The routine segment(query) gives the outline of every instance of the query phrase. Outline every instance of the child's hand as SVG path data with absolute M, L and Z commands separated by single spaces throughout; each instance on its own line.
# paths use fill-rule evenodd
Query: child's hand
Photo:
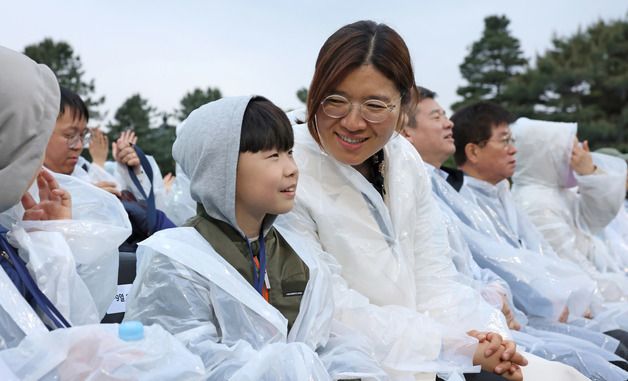
M 97 165 L 103 168 L 108 154 L 109 148 L 109 144 L 108 137 L 98 128 L 92 128 L 91 131 L 91 138 L 88 149 L 92 158 L 92 162 Z
M 176 177 L 176 176 L 169 172 L 163 178 L 164 190 L 165 188 L 166 193 L 168 193 L 171 191 L 172 185 L 173 184 Z
M 140 162 L 138 157 L 133 146 L 137 143 L 137 138 L 133 131 L 128 130 L 123 132 L 117 140 L 117 141 L 113 143 L 112 147 L 114 159 L 121 164 L 132 167 L 137 171 L 140 166 Z
M 42 169 L 37 176 L 37 182 L 39 190 L 39 203 L 35 202 L 31 195 L 27 191 L 22 197 L 21 202 L 25 210 L 22 220 L 47 220 L 68 219 L 72 219 L 71 210 L 71 195 L 65 190 L 61 189 L 52 175 L 47 171 Z

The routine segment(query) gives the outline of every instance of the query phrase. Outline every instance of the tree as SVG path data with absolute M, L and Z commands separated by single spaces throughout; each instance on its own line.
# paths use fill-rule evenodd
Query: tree
M 580 30 L 572 36 L 563 38 L 553 37 L 551 49 L 537 57 L 536 67 L 528 71 L 508 85 L 506 97 L 519 115 L 548 120 L 578 122 L 579 138 L 588 139 L 594 148 L 606 145 L 611 145 L 623 150 L 628 148 L 626 133 L 628 126 L 628 19 L 607 22 L 600 21 L 590 26 L 584 32 Z
M 484 19 L 485 27 L 481 38 L 472 44 L 469 53 L 459 67 L 463 77 L 468 83 L 464 86 L 458 87 L 457 92 L 463 99 L 452 105 L 452 109 L 457 109 L 467 104 L 481 100 L 490 100 L 501 103 L 505 84 L 515 75 L 524 71 L 527 65 L 527 61 L 523 56 L 518 39 L 512 36 L 508 28 L 510 21 L 506 16 L 489 16 Z
M 125 100 L 115 113 L 114 118 L 108 125 L 110 140 L 114 141 L 124 130 L 133 130 L 139 138 L 148 134 L 150 129 L 151 119 L 156 111 L 154 107 L 150 106 L 147 100 L 142 98 L 140 94 L 135 94 Z
M 76 54 L 71 46 L 67 43 L 63 41 L 56 42 L 48 37 L 39 43 L 26 46 L 23 53 L 37 62 L 49 66 L 56 75 L 61 86 L 65 87 L 79 94 L 87 106 L 91 117 L 99 120 L 101 116 L 97 108 L 105 102 L 105 96 L 95 97 L 95 83 L 93 78 L 89 80 L 85 79 L 85 72 L 82 67 L 82 62 L 80 56 Z
M 301 87 L 296 93 L 297 98 L 303 103 L 306 104 L 308 91 L 306 87 Z
M 138 138 L 137 144 L 145 153 L 153 156 L 163 174 L 174 171 L 175 164 L 171 154 L 172 145 L 175 139 L 175 130 L 174 126 L 168 123 L 168 114 L 162 113 L 158 115 L 155 108 L 148 103 L 148 100 L 142 98 L 140 94 L 134 94 L 125 101 L 116 112 L 113 120 L 108 124 L 110 141 L 114 141 L 119 137 L 120 133 L 126 130 L 133 130 Z M 158 119 L 161 115 L 161 123 L 152 121 Z
M 182 121 L 187 118 L 192 111 L 201 106 L 209 102 L 222 98 L 221 91 L 217 88 L 208 87 L 204 92 L 201 88 L 196 88 L 190 92 L 186 93 L 180 102 L 180 107 L 176 112 L 178 120 Z

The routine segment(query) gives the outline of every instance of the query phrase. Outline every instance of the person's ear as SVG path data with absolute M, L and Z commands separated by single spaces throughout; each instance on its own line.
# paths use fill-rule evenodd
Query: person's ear
M 466 158 L 470 163 L 475 164 L 478 162 L 479 158 L 478 159 L 480 147 L 477 144 L 473 143 L 467 143 L 464 148 Z
M 401 129 L 400 134 L 404 137 L 411 141 L 412 141 L 412 135 L 408 133 L 408 129 L 409 128 L 405 127 Z
M 395 131 L 399 133 L 401 133 L 405 127 L 408 121 L 408 117 L 406 113 L 405 112 L 401 112 L 398 117 L 396 126 L 395 127 Z

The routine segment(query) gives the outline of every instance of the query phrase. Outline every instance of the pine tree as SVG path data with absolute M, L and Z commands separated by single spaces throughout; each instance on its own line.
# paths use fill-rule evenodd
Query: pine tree
M 187 118 L 192 111 L 201 106 L 209 102 L 222 98 L 221 90 L 209 87 L 205 90 L 197 88 L 185 94 L 180 102 L 180 107 L 176 112 L 178 120 L 182 121 Z
M 628 18 L 620 21 L 605 22 L 600 21 L 585 29 L 565 38 L 553 37 L 552 48 L 537 58 L 537 65 L 508 85 L 505 96 L 512 105 L 512 109 L 520 115 L 535 118 L 562 121 L 578 122 L 579 138 L 588 140 L 594 149 L 608 144 L 626 151 L 628 145 L 626 133 L 628 128 Z
M 461 73 L 467 84 L 458 88 L 456 93 L 464 99 L 452 105 L 452 109 L 457 109 L 467 104 L 481 100 L 491 100 L 499 103 L 503 101 L 503 95 L 505 84 L 515 75 L 522 72 L 527 67 L 527 61 L 523 56 L 518 39 L 512 36 L 508 28 L 510 21 L 506 16 L 490 16 L 485 18 L 485 27 L 481 38 L 472 44 L 469 53 L 465 58 L 463 63 L 459 66 Z
M 56 42 L 48 37 L 39 43 L 26 46 L 23 53 L 35 61 L 46 65 L 51 68 L 56 75 L 61 86 L 65 87 L 80 95 L 83 100 L 86 104 L 90 113 L 90 118 L 95 119 L 100 119 L 100 115 L 98 107 L 103 104 L 105 100 L 105 96 L 95 97 L 95 84 L 94 79 L 88 80 L 85 79 L 85 72 L 82 67 L 82 62 L 80 56 L 76 54 L 71 46 L 66 42 L 62 41 Z

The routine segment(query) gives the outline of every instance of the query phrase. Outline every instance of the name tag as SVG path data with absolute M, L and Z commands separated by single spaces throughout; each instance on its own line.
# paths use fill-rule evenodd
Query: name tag
M 284 292 L 284 296 L 286 297 L 295 296 L 302 296 L 304 292 L 300 291 L 295 291 L 291 292 Z
M 107 311 L 107 314 L 112 314 L 124 312 L 126 311 L 126 303 L 128 298 L 128 294 L 133 284 L 125 284 L 123 285 L 118 285 L 117 292 L 112 302 Z

